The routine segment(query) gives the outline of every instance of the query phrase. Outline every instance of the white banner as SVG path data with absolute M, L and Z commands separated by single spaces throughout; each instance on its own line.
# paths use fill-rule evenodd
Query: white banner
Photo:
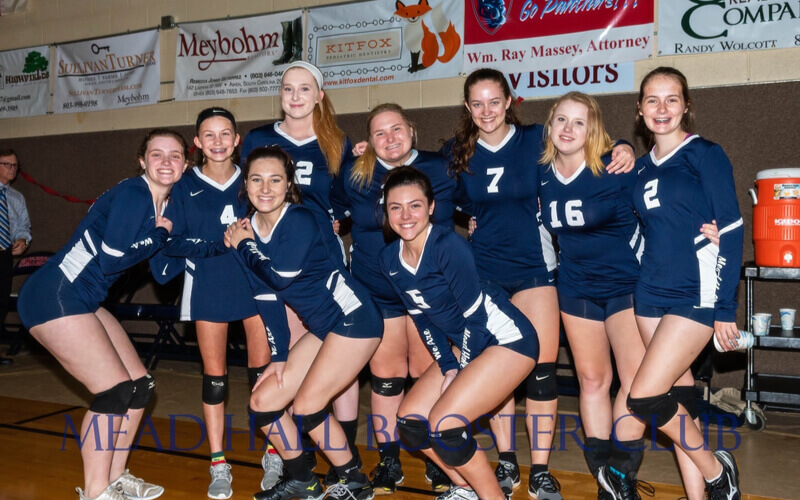
M 462 71 L 464 0 L 409 0 L 405 2 L 390 0 L 366 2 L 311 9 L 309 13 L 309 43 L 307 60 L 321 68 L 327 88 L 348 87 L 454 77 Z
M 775 0 L 742 1 L 730 0 L 704 1 L 690 0 L 661 0 L 659 4 L 658 55 L 712 53 L 796 47 L 800 47 L 800 2 Z
M 160 95 L 160 67 L 159 34 L 157 30 L 143 32 L 56 46 L 56 77 L 53 99 L 53 113 L 63 113 L 93 111 L 156 104 Z
M 571 91 L 577 91 L 589 94 L 595 94 L 617 92 L 629 92 L 635 90 L 634 79 L 634 63 L 614 63 L 589 66 L 556 69 L 536 70 L 520 73 L 510 73 L 505 75 L 508 82 L 515 96 L 524 98 L 545 97 L 557 97 Z
M 42 115 L 47 113 L 49 104 L 50 50 L 48 45 L 4 52 L 0 52 L 0 118 L 8 118 L 25 116 Z
M 263 16 L 220 21 L 185 24 L 179 25 L 175 69 L 174 99 L 179 100 L 198 100 L 277 95 L 284 66 L 302 57 L 304 35 L 302 11 L 297 10 Z

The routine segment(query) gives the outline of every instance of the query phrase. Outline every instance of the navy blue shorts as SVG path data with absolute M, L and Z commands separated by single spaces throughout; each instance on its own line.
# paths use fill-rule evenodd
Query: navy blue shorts
M 652 318 L 660 318 L 668 314 L 683 317 L 712 328 L 714 327 L 715 317 L 715 312 L 714 308 L 699 308 L 694 306 L 660 307 L 637 303 L 634 309 L 637 316 Z
M 602 322 L 618 312 L 629 309 L 634 308 L 633 294 L 629 294 L 605 299 L 591 299 L 572 297 L 559 293 L 558 298 L 560 310 L 564 313 L 577 317 Z
M 25 282 L 19 294 L 18 301 L 18 313 L 23 324 L 29 330 L 34 327 L 55 319 L 68 316 L 84 314 L 94 314 L 100 307 L 100 301 L 96 297 L 90 298 L 94 294 L 83 292 L 80 288 L 80 280 L 72 284 L 57 266 L 53 265 L 46 266 L 32 274 Z
M 344 284 L 349 291 L 340 291 L 358 299 L 361 305 L 338 318 L 337 322 L 330 328 L 330 332 L 349 338 L 382 338 L 384 327 L 383 318 L 378 308 L 366 289 L 362 284 L 345 273 L 341 273 L 345 279 Z M 317 335 L 323 341 L 329 332 Z
M 555 271 L 550 271 L 545 274 L 536 274 L 520 280 L 510 281 L 502 281 L 481 279 L 480 282 L 482 288 L 491 290 L 499 293 L 509 299 L 514 295 L 519 292 L 530 289 L 547 286 L 556 286 L 556 278 Z
M 358 282 L 366 288 L 378 308 L 383 319 L 390 319 L 404 316 L 408 314 L 404 305 L 395 292 L 388 280 L 381 272 L 370 269 L 366 266 L 352 260 L 350 273 Z

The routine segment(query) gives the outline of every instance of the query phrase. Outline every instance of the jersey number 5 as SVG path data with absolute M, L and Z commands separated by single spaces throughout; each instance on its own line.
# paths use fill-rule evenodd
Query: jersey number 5
M 308 161 L 299 161 L 296 163 L 295 178 L 295 182 L 300 185 L 310 185 L 313 168 L 313 163 Z
M 237 221 L 237 217 L 235 215 L 233 205 L 228 204 L 230 205 L 226 205 L 221 214 L 220 219 L 221 224 L 229 225 Z
M 498 183 L 504 172 L 504 167 L 497 167 L 495 168 L 487 168 L 487 175 L 493 176 L 492 180 L 487 187 L 487 193 L 499 193 Z
M 585 222 L 584 217 L 580 209 L 582 206 L 582 200 L 570 200 L 565 203 L 565 209 L 566 221 L 568 226 L 577 227 L 584 226 Z M 553 228 L 559 228 L 564 225 L 558 220 L 557 205 L 557 201 L 553 201 L 550 203 L 551 215 L 551 224 Z
M 660 201 L 656 198 L 657 194 L 658 184 L 658 179 L 653 179 L 645 184 L 644 189 L 644 195 L 643 197 L 647 210 L 655 208 L 660 207 Z

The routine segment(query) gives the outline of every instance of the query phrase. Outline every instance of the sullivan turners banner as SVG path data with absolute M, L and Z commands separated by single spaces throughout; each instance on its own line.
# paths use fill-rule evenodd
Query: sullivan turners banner
M 43 115 L 47 113 L 49 104 L 50 50 L 48 46 L 40 46 L 10 51 L 0 52 L 0 118 L 8 118 L 24 116 Z
M 710 53 L 800 47 L 800 1 L 770 0 L 667 0 L 659 3 L 659 31 L 658 50 L 660 55 Z
M 179 27 L 175 68 L 174 99 L 179 100 L 200 100 L 277 95 L 283 67 L 302 57 L 304 36 L 302 11 L 297 10 L 263 16 L 186 24 L 182 23 Z
M 587 66 L 645 59 L 653 55 L 653 32 L 654 0 L 465 0 L 464 65 L 466 73 L 481 67 L 492 67 L 508 73 L 517 72 L 522 68 L 535 68 L 540 70 L 576 66 Z
M 55 79 L 53 102 L 53 113 L 69 113 L 102 110 L 156 104 L 160 96 L 160 64 L 159 37 L 157 29 L 142 32 L 59 45 L 56 50 Z
M 340 5 L 309 10 L 309 43 L 307 60 L 320 67 L 328 88 L 360 86 L 453 77 L 458 75 L 462 68 L 464 0 L 374 0 L 374 1 Z

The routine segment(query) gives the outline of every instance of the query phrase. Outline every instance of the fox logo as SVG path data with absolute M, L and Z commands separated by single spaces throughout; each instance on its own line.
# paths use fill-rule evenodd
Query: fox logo
M 413 73 L 431 66 L 437 61 L 447 63 L 455 56 L 461 45 L 461 40 L 452 22 L 445 17 L 441 3 L 432 8 L 427 0 L 420 0 L 419 4 L 405 5 L 402 1 L 397 0 L 395 15 L 406 20 L 408 24 L 404 29 L 404 42 L 411 54 L 411 65 L 408 72 Z M 429 15 L 432 22 L 433 32 L 423 18 Z

